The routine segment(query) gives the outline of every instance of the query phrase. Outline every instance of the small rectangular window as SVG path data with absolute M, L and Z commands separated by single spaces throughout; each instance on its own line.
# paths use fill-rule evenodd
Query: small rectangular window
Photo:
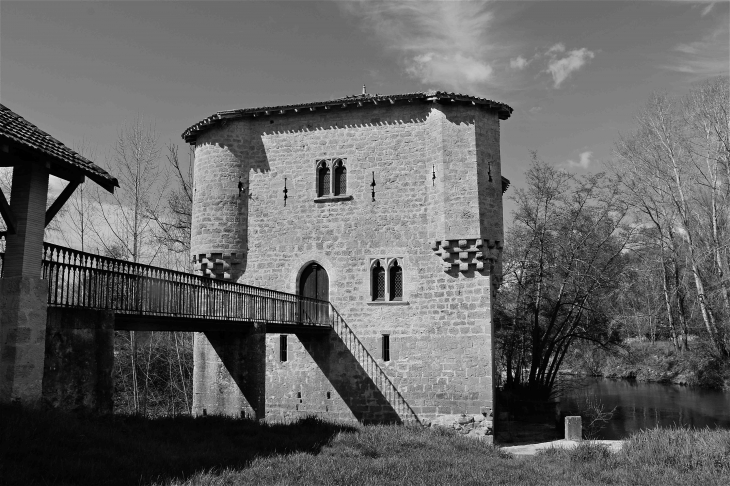
M 388 334 L 383 334 L 382 337 L 382 357 L 383 361 L 390 361 L 390 338 Z
M 287 340 L 288 336 L 286 335 L 280 335 L 280 362 L 284 362 L 288 361 L 288 342 Z

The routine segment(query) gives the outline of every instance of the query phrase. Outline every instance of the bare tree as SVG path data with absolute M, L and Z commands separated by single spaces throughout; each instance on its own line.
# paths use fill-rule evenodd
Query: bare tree
M 641 233 L 644 249 L 642 253 L 650 258 L 657 255 L 662 274 L 662 288 L 671 338 L 676 349 L 687 349 L 687 320 L 683 294 L 676 284 L 680 278 L 680 271 L 678 248 L 676 236 L 676 213 L 671 205 L 666 203 L 656 179 L 659 175 L 651 173 L 650 168 L 631 157 L 631 143 L 623 139 L 616 147 L 617 160 L 611 165 L 616 178 L 620 182 L 624 200 L 639 214 L 635 225 L 647 225 Z M 675 315 L 673 303 L 676 294 L 679 323 L 675 322 Z M 679 338 L 680 331 L 682 336 L 681 342 Z
M 151 244 L 154 240 L 153 229 L 154 220 L 151 215 L 158 211 L 163 199 L 165 178 L 165 171 L 160 167 L 158 138 L 153 125 L 146 122 L 139 116 L 130 123 L 124 124 L 119 131 L 110 162 L 107 164 L 109 172 L 116 176 L 120 184 L 119 189 L 110 195 L 95 190 L 95 197 L 103 227 L 94 226 L 93 230 L 97 239 L 106 254 L 121 253 L 136 263 L 152 263 L 159 252 L 159 246 Z M 139 381 L 139 369 L 137 351 L 137 339 L 134 331 L 129 331 L 129 343 L 131 355 L 131 381 L 134 412 L 140 413 L 140 399 L 144 400 L 141 409 L 146 410 L 146 389 L 140 398 Z
M 625 185 L 634 194 L 633 203 L 651 222 L 658 232 L 661 252 L 669 251 L 674 268 L 674 279 L 664 274 L 668 285 L 674 280 L 678 299 L 680 321 L 685 318 L 682 290 L 676 283 L 680 280 L 677 250 L 681 248 L 688 261 L 703 322 L 717 353 L 724 358 L 730 357 L 726 340 L 730 310 L 727 279 L 728 272 L 727 259 L 729 180 L 727 142 L 727 79 L 709 82 L 692 91 L 683 103 L 662 94 L 655 94 L 637 119 L 639 127 L 635 133 L 619 142 L 617 152 L 623 168 L 629 170 L 635 186 Z M 725 108 L 714 109 L 716 104 L 724 104 Z M 683 240 L 679 245 L 677 236 Z
M 513 197 L 517 205 L 512 226 L 508 231 L 505 249 L 505 273 L 499 308 L 500 331 L 498 336 L 507 375 L 505 389 L 527 394 L 532 398 L 547 398 L 553 389 L 560 367 L 568 351 L 575 342 L 590 342 L 600 346 L 609 346 L 613 342 L 612 321 L 609 311 L 626 265 L 624 256 L 632 237 L 632 230 L 623 223 L 628 209 L 618 196 L 618 186 L 602 174 L 578 177 L 543 163 L 533 153 L 533 162 L 526 174 L 527 187 L 516 191 Z
M 107 168 L 119 179 L 120 188 L 112 194 L 106 194 L 96 190 L 95 197 L 104 229 L 95 226 L 94 231 L 102 247 L 107 250 L 116 245 L 122 246 L 133 262 L 149 264 L 153 262 L 159 248 L 152 244 L 154 239 L 152 214 L 158 212 L 163 200 L 165 188 L 165 172 L 159 163 L 160 150 L 154 126 L 143 121 L 142 117 L 138 117 L 130 123 L 123 125 L 119 132 L 112 156 Z
M 698 192 L 697 203 L 700 208 L 704 208 L 707 221 L 706 244 L 713 257 L 718 283 L 726 318 L 730 317 L 730 286 L 727 281 L 730 274 L 727 257 L 730 234 L 729 222 L 730 214 L 727 210 L 730 199 L 730 147 L 728 141 L 728 132 L 730 128 L 730 119 L 728 111 L 729 89 L 727 78 L 718 78 L 703 84 L 692 90 L 683 101 L 683 117 L 687 124 L 687 140 L 688 150 L 691 154 L 696 176 L 696 182 L 703 190 Z
M 156 224 L 155 237 L 159 245 L 163 246 L 172 254 L 177 255 L 177 267 L 182 263 L 184 270 L 189 270 L 190 242 L 190 234 L 192 211 L 192 190 L 193 170 L 192 151 L 189 152 L 189 160 L 187 164 L 183 163 L 180 159 L 177 145 L 170 143 L 167 148 L 167 157 L 168 167 L 171 171 L 175 182 L 175 187 L 168 192 L 166 203 L 161 206 L 158 211 L 150 213 Z
M 62 239 L 68 247 L 77 247 L 82 251 L 89 251 L 94 243 L 99 246 L 96 240 L 92 238 L 95 234 L 92 229 L 96 224 L 96 216 L 98 205 L 92 195 L 92 188 L 84 184 L 80 184 L 66 204 L 66 210 L 62 218 L 58 218 L 63 228 L 60 234 Z M 74 151 L 92 161 L 96 159 L 97 153 L 96 147 L 87 140 L 83 139 L 73 145 Z

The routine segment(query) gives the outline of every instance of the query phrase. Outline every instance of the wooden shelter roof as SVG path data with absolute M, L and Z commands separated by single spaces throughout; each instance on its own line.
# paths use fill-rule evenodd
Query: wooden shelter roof
M 119 187 L 117 179 L 91 161 L 80 155 L 5 106 L 0 103 L 0 147 L 5 154 L 19 155 L 13 163 L 2 165 L 15 165 L 28 157 L 23 157 L 29 155 L 33 158 L 44 159 L 51 164 L 50 173 L 64 179 L 71 180 L 81 175 L 88 177 L 108 191 L 113 192 L 115 187 Z

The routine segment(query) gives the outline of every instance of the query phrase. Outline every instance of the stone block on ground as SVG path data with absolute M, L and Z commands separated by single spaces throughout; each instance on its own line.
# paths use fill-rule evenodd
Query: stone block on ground
M 579 416 L 565 416 L 565 440 L 573 440 L 578 441 L 582 440 L 582 418 Z

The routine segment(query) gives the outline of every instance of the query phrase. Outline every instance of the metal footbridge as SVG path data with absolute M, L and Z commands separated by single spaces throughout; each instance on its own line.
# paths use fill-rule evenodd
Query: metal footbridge
M 376 360 L 330 302 L 277 291 L 199 276 L 88 253 L 44 242 L 42 265 L 42 278 L 48 281 L 48 306 L 109 311 L 114 313 L 115 330 L 164 331 L 235 331 L 253 323 L 263 323 L 267 333 L 334 333 L 347 349 L 400 418 L 407 422 L 419 421 L 416 415 Z M 0 253 L 0 275 L 5 254 Z
M 65 307 L 112 311 L 115 315 L 115 330 L 193 331 L 232 331 L 251 323 L 265 323 L 267 332 L 274 333 L 326 332 L 332 329 L 333 317 L 329 302 L 277 291 L 199 276 L 102 256 L 44 242 L 41 276 L 48 282 L 48 307 Z

